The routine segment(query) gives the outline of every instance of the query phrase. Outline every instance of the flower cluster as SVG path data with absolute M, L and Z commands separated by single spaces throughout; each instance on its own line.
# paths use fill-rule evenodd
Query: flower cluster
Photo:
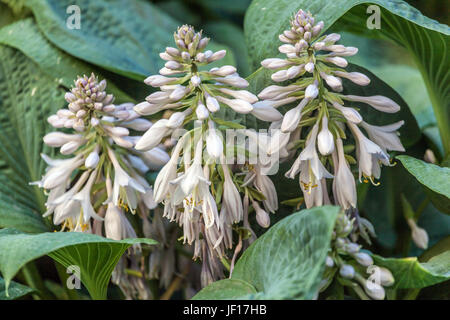
M 404 151 L 396 130 L 403 125 L 403 121 L 385 126 L 376 126 L 366 123 L 356 108 L 344 106 L 350 102 L 360 103 L 362 108 L 372 107 L 377 110 L 388 113 L 400 111 L 399 105 L 387 97 L 377 95 L 368 97 L 342 94 L 343 89 L 342 78 L 346 78 L 358 85 L 363 86 L 370 84 L 370 79 L 362 73 L 345 71 L 348 63 L 344 57 L 356 54 L 357 48 L 336 44 L 341 35 L 335 33 L 320 36 L 324 23 L 315 21 L 311 14 L 300 10 L 291 21 L 291 28 L 279 36 L 280 40 L 285 43 L 278 48 L 281 53 L 286 54 L 287 58 L 270 58 L 261 62 L 263 67 L 277 71 L 271 75 L 274 82 L 289 81 L 287 85 L 271 85 L 262 90 L 258 96 L 263 100 L 254 105 L 275 108 L 293 103 L 297 104 L 285 113 L 283 119 L 272 124 L 272 128 L 279 128 L 281 137 L 278 149 L 285 149 L 284 154 L 292 157 L 300 147 L 302 149 L 286 176 L 293 179 L 298 175 L 305 202 L 307 207 L 318 206 L 331 202 L 328 193 L 326 179 L 333 179 L 332 188 L 334 202 L 345 209 L 356 208 L 356 187 L 350 164 L 358 162 L 360 181 L 369 182 L 379 178 L 381 164 L 390 166 L 390 159 L 387 150 Z M 347 139 L 346 128 L 352 133 L 356 146 L 357 162 L 349 153 L 349 146 L 344 146 L 343 141 Z M 332 168 L 334 173 L 332 175 L 327 167 Z M 305 134 L 307 127 L 312 128 Z M 367 137 L 361 129 L 367 133 Z
M 145 152 L 137 152 L 132 149 L 140 137 L 131 133 L 149 129 L 153 123 L 140 117 L 133 109 L 134 105 L 130 103 L 118 105 L 112 104 L 114 97 L 105 93 L 106 80 L 99 81 L 93 73 L 90 77 L 79 77 L 71 91 L 66 93 L 65 98 L 69 104 L 67 109 L 61 109 L 48 118 L 48 123 L 57 128 L 67 128 L 66 132 L 58 131 L 48 133 L 44 138 L 44 143 L 52 147 L 59 147 L 62 155 L 74 155 L 66 159 L 52 159 L 43 154 L 42 158 L 49 164 L 43 179 L 34 183 L 48 191 L 45 216 L 53 215 L 53 221 L 56 226 L 62 224 L 62 230 L 76 231 L 94 233 L 118 240 L 137 236 L 126 216 L 126 212 L 134 214 L 138 211 L 143 215 L 156 206 L 153 197 L 153 191 L 143 175 L 150 167 L 157 168 L 165 164 L 169 157 L 161 148 Z
M 372 257 L 367 253 L 361 250 L 361 246 L 350 240 L 350 236 L 354 236 L 354 223 L 355 219 L 351 219 L 342 211 L 338 216 L 334 229 L 330 252 L 326 259 L 326 267 L 320 287 L 320 291 L 324 291 L 331 283 L 336 275 L 342 284 L 349 287 L 359 296 L 367 301 L 367 297 L 377 300 L 383 300 L 385 296 L 385 288 L 394 285 L 394 279 L 392 273 L 386 268 L 374 265 Z M 374 232 L 370 224 L 365 224 L 370 227 L 370 232 Z
M 203 71 L 202 67 L 225 56 L 225 50 L 215 52 L 203 51 L 209 40 L 189 26 L 181 26 L 174 35 L 177 48 L 169 47 L 159 56 L 167 62 L 158 75 L 149 76 L 145 81 L 146 84 L 161 89 L 147 96 L 146 101 L 135 106 L 134 110 L 139 114 L 148 115 L 169 109 L 172 113 L 168 119 L 158 120 L 137 142 L 135 148 L 139 150 L 150 150 L 161 144 L 164 138 L 170 136 L 180 137 L 172 151 L 171 158 L 158 174 L 155 183 L 155 202 L 164 204 L 164 216 L 182 226 L 184 243 L 194 246 L 194 258 L 199 258 L 203 261 L 201 277 L 202 284 L 205 285 L 223 276 L 223 266 L 220 259 L 226 257 L 226 250 L 233 248 L 233 225 L 242 221 L 249 230 L 248 217 L 250 203 L 255 211 L 258 223 L 265 228 L 270 224 L 269 212 L 274 212 L 278 206 L 276 192 L 273 184 L 268 177 L 262 175 L 260 165 L 251 163 L 235 164 L 227 161 L 226 150 L 230 150 L 234 154 L 236 148 L 245 146 L 228 145 L 223 137 L 224 129 L 235 127 L 236 123 L 223 120 L 217 114 L 221 108 L 231 108 L 235 113 L 246 114 L 254 111 L 253 105 L 259 98 L 245 90 L 238 90 L 248 86 L 248 82 L 237 74 L 234 66 L 224 66 Z M 195 128 L 187 132 L 181 130 L 193 121 Z M 244 194 L 244 204 L 240 194 Z M 179 77 L 168 77 L 175 74 Z

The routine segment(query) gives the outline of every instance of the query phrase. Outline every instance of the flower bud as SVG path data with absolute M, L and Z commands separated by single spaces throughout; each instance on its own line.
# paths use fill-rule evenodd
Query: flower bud
M 315 99 L 318 95 L 319 91 L 318 92 L 318 88 L 316 84 L 309 84 L 305 91 L 305 98 L 311 100 Z
M 208 110 L 203 103 L 199 103 L 195 111 L 196 111 L 196 113 L 198 120 L 204 120 L 208 118 L 209 116 L 209 112 Z
M 322 119 L 322 128 L 318 135 L 317 140 L 318 138 L 318 146 L 319 152 L 323 155 L 327 155 L 331 154 L 334 150 L 334 138 L 331 132 L 329 131 L 328 126 L 328 120 L 326 116 L 325 115 Z
M 366 280 L 364 284 L 364 289 L 367 295 L 373 299 L 378 300 L 383 300 L 385 297 L 385 292 L 384 288 L 380 285 L 374 282 Z
M 255 209 L 257 223 L 262 227 L 264 228 L 268 228 L 270 225 L 270 217 L 268 213 L 260 207 L 258 203 L 256 201 L 252 201 L 253 208 Z
M 123 236 L 123 229 L 124 227 L 121 215 L 123 214 L 120 209 L 112 203 L 109 203 L 106 212 L 104 222 L 106 237 L 115 240 L 122 240 Z
M 99 155 L 97 151 L 92 151 L 88 156 L 85 161 L 85 165 L 87 168 L 94 169 L 97 165 L 99 161 Z
M 393 285 L 395 281 L 391 271 L 383 267 L 377 267 L 379 268 L 380 276 L 380 281 L 382 286 L 389 286 Z
M 354 255 L 355 260 L 361 265 L 367 267 L 371 265 L 373 265 L 373 261 L 372 257 L 368 254 L 364 252 L 359 252 Z
M 342 265 L 339 271 L 340 274 L 343 278 L 350 279 L 354 278 L 355 274 L 355 270 L 354 270 L 353 266 L 343 264 L 345 265 Z
M 206 104 L 209 111 L 213 113 L 218 111 L 220 110 L 220 106 L 218 102 L 214 97 L 210 96 L 209 95 L 206 99 Z

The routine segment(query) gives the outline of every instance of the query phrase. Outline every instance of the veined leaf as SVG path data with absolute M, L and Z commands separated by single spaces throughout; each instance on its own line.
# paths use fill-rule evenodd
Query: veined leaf
M 417 288 L 422 288 L 436 284 L 450 279 L 450 250 L 435 256 L 426 262 L 420 263 L 416 257 L 396 259 L 397 258 L 385 258 L 375 255 L 373 257 L 376 265 L 388 268 L 393 274 L 395 280 L 394 287 L 398 289 Z
M 19 51 L 12 48 L 0 45 L 0 104 L 0 159 L 2 166 L 0 173 L 0 227 L 13 227 L 26 232 L 41 232 L 47 230 L 40 215 L 44 212 L 44 195 L 42 191 L 35 187 L 29 185 L 29 182 L 39 180 L 44 170 L 45 165 L 40 156 L 41 152 L 52 154 L 50 149 L 43 145 L 42 138 L 49 128 L 46 118 L 56 110 L 64 105 L 64 91 L 34 63 Z
M 165 62 L 159 57 L 159 53 L 164 51 L 166 46 L 173 46 L 173 33 L 176 29 L 181 24 L 159 9 L 147 2 L 132 0 L 100 0 L 96 1 L 80 0 L 74 2 L 70 0 L 25 0 L 25 6 L 33 12 L 39 27 L 49 41 L 59 48 L 68 53 L 83 60 L 132 79 L 141 80 L 152 74 L 156 74 Z M 71 29 L 66 26 L 69 15 L 65 12 L 70 5 L 77 5 L 81 11 L 81 22 L 80 29 Z M 219 63 L 223 64 L 233 64 L 232 54 L 228 53 L 228 58 Z M 209 48 L 216 51 L 219 46 L 211 42 Z
M 8 290 L 8 296 L 6 293 L 5 285 L 5 281 L 0 276 L 0 300 L 12 300 L 17 299 L 26 295 L 34 291 L 33 289 L 13 281 L 10 284 Z
M 258 292 L 237 297 L 241 299 L 312 299 L 316 295 L 321 278 L 334 224 L 339 208 L 331 206 L 323 206 L 300 211 L 285 218 L 272 227 L 246 250 L 236 264 L 231 279 L 244 281 L 244 283 L 235 284 L 231 282 L 214 283 L 200 291 L 194 298 L 199 299 L 228 299 L 235 298 L 249 288 L 254 287 Z M 229 294 L 222 294 L 218 298 L 213 289 L 218 286 L 224 286 Z
M 445 213 L 450 214 L 450 168 L 446 167 L 442 167 L 429 163 L 424 162 L 424 161 L 407 156 L 398 156 L 397 158 L 401 161 L 403 165 L 408 171 L 411 174 L 424 186 L 425 190 L 429 193 L 431 200 L 436 207 L 436 208 Z
M 0 234 L 0 270 L 4 278 L 7 290 L 13 277 L 25 264 L 47 254 L 65 267 L 74 266 L 79 266 L 81 280 L 93 299 L 105 299 L 107 287 L 112 271 L 123 254 L 130 246 L 142 243 L 147 244 L 156 244 L 157 242 L 151 239 L 143 239 L 139 238 L 116 241 L 95 235 L 75 232 L 60 232 L 33 234 L 25 234 L 13 229 L 1 229 Z
M 342 23 L 338 26 L 343 29 L 361 33 L 368 36 L 389 39 L 405 47 L 413 57 L 423 77 L 434 108 L 445 150 L 450 150 L 450 129 L 447 122 L 450 117 L 448 104 L 450 92 L 450 84 L 448 80 L 450 72 L 450 61 L 448 54 L 450 28 L 424 16 L 417 10 L 402 0 L 338 0 L 334 1 L 322 0 L 313 1 L 305 0 L 254 0 L 248 9 L 245 19 L 245 33 L 254 68 L 259 67 L 259 62 L 266 58 L 274 57 L 278 54 L 277 47 L 282 43 L 278 41 L 278 35 L 289 27 L 289 20 L 295 12 L 301 9 L 309 11 L 315 16 L 316 21 L 324 21 L 325 25 L 324 32 L 337 21 Z M 369 4 L 379 5 L 381 17 L 381 29 L 367 29 L 367 20 L 370 15 L 365 12 Z
M 450 168 L 446 167 L 440 167 L 431 163 L 427 163 L 421 160 L 405 155 L 397 156 L 397 157 L 408 171 L 422 184 L 435 192 L 445 196 L 450 199 Z
M 43 35 L 38 28 L 33 18 L 26 18 L 0 29 L 0 43 L 13 47 L 19 50 L 32 60 L 39 65 L 42 71 L 66 88 L 70 88 L 74 85 L 74 81 L 78 75 L 90 75 L 92 71 L 102 79 L 106 78 L 98 69 L 74 58 L 53 46 Z M 115 96 L 117 102 L 129 102 L 134 100 L 120 90 L 114 83 L 108 80 L 108 91 Z
M 196 300 L 218 300 L 225 299 L 223 300 L 234 299 L 241 299 L 251 294 L 255 294 L 257 292 L 255 288 L 250 284 L 242 280 L 230 279 L 225 279 L 213 283 L 206 287 L 198 293 L 191 299 Z

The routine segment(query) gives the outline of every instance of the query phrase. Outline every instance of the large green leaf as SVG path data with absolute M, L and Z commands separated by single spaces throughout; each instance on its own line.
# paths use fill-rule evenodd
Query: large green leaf
M 398 156 L 397 158 L 401 161 L 403 165 L 408 171 L 411 174 L 424 186 L 426 191 L 429 191 L 430 197 L 435 207 L 443 212 L 450 214 L 450 168 L 446 167 L 442 167 L 429 163 L 424 162 L 424 161 L 407 156 Z
M 71 88 L 78 75 L 88 75 L 92 72 L 98 75 L 101 79 L 105 78 L 101 71 L 94 67 L 75 59 L 52 45 L 43 35 L 39 30 L 33 18 L 26 18 L 0 29 L 0 43 L 13 47 L 21 51 L 29 58 L 39 65 L 42 71 L 66 88 Z M 124 93 L 112 82 L 108 82 L 108 92 L 114 94 L 117 102 L 127 102 L 134 100 Z
M 310 1 L 306 0 L 254 0 L 246 13 L 244 28 L 248 46 L 254 69 L 257 68 L 263 59 L 277 55 L 277 48 L 280 44 L 277 37 L 284 30 L 288 29 L 290 17 L 299 9 L 309 10 L 315 17 L 317 21 L 323 20 L 325 24 L 324 32 L 339 19 L 340 28 L 358 32 L 368 36 L 389 39 L 405 47 L 412 56 L 424 78 L 434 109 L 446 151 L 450 150 L 450 129 L 446 123 L 450 117 L 448 104 L 450 92 L 450 83 L 448 79 L 450 71 L 450 60 L 448 56 L 448 51 L 450 28 L 424 16 L 417 10 L 401 0 L 337 0 L 333 1 L 323 0 Z M 366 27 L 366 22 L 369 17 L 366 11 L 368 4 L 377 4 L 381 9 L 381 28 L 371 30 Z
M 45 165 L 40 156 L 41 152 L 52 154 L 50 149 L 44 146 L 42 138 L 49 128 L 46 118 L 57 109 L 64 106 L 64 92 L 54 80 L 42 72 L 39 67 L 19 51 L 12 48 L 0 45 L 0 109 L 0 168 L 0 227 L 13 227 L 26 232 L 41 232 L 46 230 L 40 215 L 44 209 L 44 193 L 36 187 L 30 186 L 29 182 L 39 180 L 44 169 Z
M 7 296 L 5 285 L 5 281 L 0 276 L 0 300 L 10 300 L 17 299 L 26 295 L 34 291 L 30 288 L 21 284 L 15 282 L 11 282 L 8 289 L 8 294 Z
M 140 81 L 150 74 L 156 74 L 164 62 L 159 56 L 166 46 L 173 46 L 173 33 L 180 24 L 162 11 L 147 2 L 134 0 L 100 0 L 96 1 L 82 0 L 25 0 L 25 4 L 33 13 L 41 30 L 50 42 L 61 49 L 76 57 L 114 72 Z M 81 29 L 71 29 L 67 27 L 66 23 L 69 16 L 65 10 L 71 5 L 77 5 L 81 11 Z M 213 43 L 208 47 L 212 50 L 217 50 L 219 46 Z M 223 63 L 233 63 L 232 54 Z
M 450 199 L 450 168 L 446 167 L 440 167 L 431 163 L 427 163 L 421 160 L 408 156 L 403 155 L 397 157 L 402 163 L 404 166 L 419 182 L 435 192 L 443 195 Z
M 402 289 L 413 288 L 422 288 L 430 286 L 450 279 L 450 251 L 447 251 L 432 258 L 426 262 L 420 263 L 416 257 L 396 259 L 397 258 L 384 258 L 373 254 L 374 260 L 376 265 L 388 268 L 393 274 L 395 281 L 394 288 Z
M 2 229 L 0 232 L 0 270 L 5 280 L 7 288 L 15 274 L 27 263 L 47 254 L 61 264 L 66 267 L 74 265 L 79 267 L 81 280 L 88 290 L 92 298 L 97 299 L 105 299 L 107 287 L 113 269 L 125 251 L 129 247 L 140 243 L 151 244 L 156 244 L 157 242 L 151 239 L 145 239 L 139 238 L 116 241 L 95 235 L 75 232 L 51 232 L 36 234 L 25 234 L 13 229 Z
M 256 289 L 257 293 L 238 297 L 242 299 L 310 299 L 316 296 L 325 260 L 329 247 L 334 224 L 339 208 L 330 206 L 324 206 L 300 211 L 285 218 L 272 227 L 246 250 L 236 264 L 231 278 L 235 280 L 242 280 Z M 240 283 L 233 289 L 233 283 L 223 283 L 230 295 L 221 295 L 220 299 L 233 298 L 244 291 L 242 287 L 249 287 Z M 213 288 L 205 287 L 195 298 L 212 299 L 216 297 Z M 212 284 L 212 286 L 219 286 L 219 284 Z
M 250 294 L 254 294 L 258 291 L 250 284 L 242 280 L 234 279 L 225 279 L 213 283 L 206 287 L 194 296 L 192 300 L 217 300 L 226 299 L 224 300 L 233 299 L 242 299 Z

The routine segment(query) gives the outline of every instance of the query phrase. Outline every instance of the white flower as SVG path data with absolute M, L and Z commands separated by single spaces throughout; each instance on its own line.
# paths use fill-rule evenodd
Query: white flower
M 411 235 L 412 239 L 418 248 L 423 249 L 427 249 L 428 245 L 429 238 L 427 233 L 425 229 L 419 227 L 414 220 L 414 219 L 411 218 L 406 220 L 411 229 Z
M 266 199 L 262 201 L 266 209 L 270 212 L 274 213 L 278 208 L 278 201 L 276 189 L 272 181 L 268 176 L 262 174 L 257 166 L 255 173 L 255 180 L 254 184 L 257 189 L 264 195 Z
M 87 168 L 94 169 L 97 165 L 99 161 L 99 157 L 98 150 L 94 150 L 87 156 L 85 161 L 85 165 Z
M 209 111 L 213 113 L 218 111 L 220 110 L 220 106 L 218 102 L 215 98 L 211 96 L 207 96 L 206 100 L 206 104 Z
M 357 144 L 357 150 L 359 169 L 359 175 L 360 181 L 363 174 L 366 177 L 379 177 L 378 171 L 379 169 L 377 161 L 381 161 L 385 165 L 389 165 L 389 156 L 376 144 L 364 136 L 357 126 L 354 124 L 349 122 L 348 125 L 352 132 L 355 137 Z
M 361 265 L 367 267 L 373 265 L 374 262 L 371 256 L 368 254 L 364 252 L 359 252 L 354 255 L 355 260 Z
M 219 88 L 219 91 L 231 96 L 237 99 L 240 99 L 248 102 L 252 104 L 258 101 L 258 98 L 253 94 L 248 91 L 244 90 L 233 90 L 226 88 Z
M 341 79 L 332 75 L 327 74 L 324 72 L 320 72 L 320 76 L 323 78 L 333 91 L 339 92 L 343 91 L 343 88 Z
M 223 143 L 221 138 L 218 134 L 216 130 L 212 121 L 210 121 L 209 124 L 209 129 L 206 138 L 206 145 L 207 151 L 210 156 L 215 159 L 217 159 L 222 155 L 223 151 Z
M 361 126 L 365 129 L 370 139 L 380 146 L 384 151 L 389 150 L 400 151 L 404 152 L 405 150 L 402 144 L 396 131 L 404 124 L 404 120 L 392 124 L 384 126 L 377 126 L 371 125 L 363 121 L 361 122 Z
M 98 171 L 94 170 L 91 174 L 86 184 L 81 191 L 74 195 L 72 199 L 80 202 L 84 221 L 86 224 L 92 218 L 99 220 L 103 220 L 94 210 L 90 199 L 91 195 L 91 189 L 97 177 Z
M 308 85 L 308 86 L 305 91 L 305 99 L 313 100 L 314 99 L 318 96 L 319 91 L 316 83 Z
M 370 79 L 365 75 L 361 73 L 357 72 L 348 72 L 336 71 L 333 73 L 337 76 L 349 79 L 350 80 L 356 84 L 360 85 L 361 86 L 365 86 L 369 84 L 370 83 Z
M 44 136 L 43 140 L 45 144 L 46 144 L 52 147 L 60 147 L 65 144 L 69 142 L 83 140 L 82 135 L 76 134 L 67 134 L 60 132 L 51 132 Z
M 248 102 L 244 100 L 238 99 L 228 99 L 223 97 L 217 96 L 217 100 L 229 106 L 235 111 L 239 113 L 244 114 L 250 113 L 253 109 L 253 106 Z
M 170 129 L 167 127 L 168 119 L 161 119 L 154 124 L 141 138 L 136 144 L 135 148 L 138 150 L 149 150 L 157 146 L 165 136 L 169 133 Z
M 334 150 L 334 138 L 331 132 L 329 131 L 328 126 L 328 120 L 326 116 L 323 116 L 322 121 L 322 128 L 318 135 L 318 146 L 319 152 L 323 155 L 327 155 L 331 154 Z
M 209 116 L 209 112 L 205 105 L 203 103 L 199 103 L 196 109 L 195 109 L 198 120 L 204 120 L 208 118 Z
M 241 198 L 237 189 L 231 177 L 229 170 L 228 165 L 224 164 L 226 165 L 222 165 L 225 181 L 224 179 L 223 194 L 223 205 L 225 206 L 227 213 L 232 215 L 232 220 L 237 223 L 242 220 L 243 216 L 243 208 Z
M 119 202 L 120 189 L 125 187 L 125 191 L 129 196 L 133 189 L 141 193 L 146 193 L 144 187 L 126 173 L 119 163 L 114 152 L 108 147 L 108 155 L 113 165 L 114 169 L 114 179 L 112 201 L 117 206 Z
M 379 95 L 366 97 L 361 96 L 349 95 L 343 95 L 342 98 L 349 101 L 355 101 L 364 103 L 368 104 L 377 110 L 388 113 L 394 113 L 399 111 L 400 110 L 400 106 L 395 102 L 389 98 L 382 96 Z
M 108 206 L 106 212 L 104 221 L 106 237 L 115 240 L 123 240 L 123 232 L 124 228 L 123 223 L 122 212 L 117 206 L 112 203 L 108 203 Z
M 306 105 L 309 101 L 306 97 L 297 106 L 297 107 L 291 109 L 284 115 L 283 120 L 281 127 L 281 131 L 284 133 L 292 132 L 293 131 L 297 128 L 299 123 L 301 119 L 301 112 L 302 110 Z
M 75 169 L 84 163 L 84 161 L 80 155 L 73 158 L 62 160 L 54 160 L 50 159 L 44 155 L 40 155 L 47 161 L 50 167 L 43 177 L 41 181 L 34 182 L 30 184 L 35 184 L 46 189 L 52 189 L 67 181 L 67 180 Z M 48 159 L 50 162 L 49 164 Z
M 169 182 L 175 179 L 177 175 L 177 163 L 179 155 L 179 151 L 175 153 L 176 149 L 173 155 L 169 162 L 161 169 L 155 181 L 154 188 L 154 200 L 158 203 L 164 200 L 169 191 L 170 187 Z
M 271 103 L 268 101 L 261 101 L 253 104 L 253 111 L 250 113 L 253 115 L 257 118 L 264 121 L 272 122 L 282 120 L 283 116 L 278 110 L 271 106 Z
M 160 147 L 156 147 L 152 149 L 141 153 L 141 156 L 144 161 L 149 168 L 156 171 L 160 169 L 169 161 L 170 157 L 167 153 L 167 152 L 160 148 Z
M 262 227 L 264 228 L 268 228 L 270 225 L 270 219 L 269 215 L 266 211 L 262 209 L 256 201 L 252 201 L 252 205 L 255 210 L 257 223 Z
M 348 64 L 347 60 L 341 57 L 335 56 L 337 57 L 328 57 L 324 58 L 324 61 L 332 63 L 340 67 L 344 68 L 348 66 Z
M 334 167 L 338 167 L 335 173 L 335 178 L 333 182 L 333 191 L 337 202 L 343 209 L 347 209 L 351 207 L 356 208 L 357 197 L 355 179 L 346 161 L 344 153 L 342 140 L 339 137 L 336 141 L 337 145 L 338 160 Z
M 339 271 L 340 275 L 345 278 L 350 279 L 351 279 L 355 276 L 355 272 L 354 268 L 350 265 L 342 265 Z
M 364 284 L 364 289 L 368 296 L 372 298 L 372 299 L 379 300 L 383 300 L 385 297 L 385 292 L 384 288 L 380 285 L 374 282 L 366 280 Z
M 333 102 L 333 106 L 341 112 L 347 120 L 353 123 L 358 124 L 362 121 L 362 117 L 359 113 L 359 112 L 352 108 L 346 107 L 343 106 L 336 102 Z
M 147 131 L 152 126 L 152 122 L 149 121 L 145 119 L 139 118 L 138 119 L 134 119 L 134 120 L 121 123 L 122 126 L 138 131 Z

